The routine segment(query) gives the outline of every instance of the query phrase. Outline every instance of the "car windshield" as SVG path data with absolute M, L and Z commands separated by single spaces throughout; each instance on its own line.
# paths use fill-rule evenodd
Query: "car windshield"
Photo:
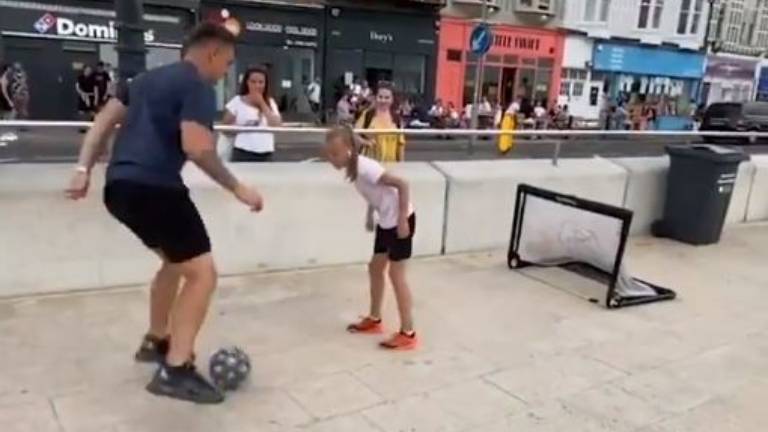
M 710 106 L 707 111 L 707 115 L 711 117 L 729 117 L 738 115 L 741 111 L 741 105 L 736 103 L 717 103 Z

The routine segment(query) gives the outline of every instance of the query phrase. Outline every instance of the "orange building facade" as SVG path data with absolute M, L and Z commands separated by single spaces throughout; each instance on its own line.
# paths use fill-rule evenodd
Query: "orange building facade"
M 492 102 L 500 102 L 504 108 L 517 98 L 525 98 L 533 103 L 542 102 L 549 108 L 555 105 L 559 91 L 565 35 L 555 30 L 520 27 L 492 24 L 493 42 L 492 47 L 486 57 L 482 94 Z M 475 78 L 478 57 L 470 52 L 469 42 L 471 33 L 476 23 L 459 19 L 445 18 L 441 20 L 438 62 L 437 95 L 446 104 L 451 103 L 460 108 L 471 102 L 474 94 Z

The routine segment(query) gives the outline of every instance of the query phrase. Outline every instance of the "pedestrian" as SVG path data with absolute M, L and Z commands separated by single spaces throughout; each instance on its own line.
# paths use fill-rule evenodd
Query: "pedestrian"
M 316 122 L 319 124 L 321 120 L 321 99 L 322 91 L 321 80 L 318 76 L 307 86 L 307 97 L 312 111 L 316 118 Z
M 354 133 L 349 127 L 340 126 L 331 130 L 327 135 L 325 151 L 329 162 L 338 170 L 345 169 L 348 182 L 352 182 L 369 205 L 375 209 L 379 217 L 375 235 L 373 256 L 369 264 L 370 300 L 370 313 L 359 321 L 349 325 L 346 329 L 352 333 L 382 333 L 382 306 L 387 272 L 394 288 L 400 319 L 400 330 L 389 338 L 379 343 L 382 348 L 397 350 L 407 350 L 416 348 L 418 341 L 414 326 L 412 312 L 412 295 L 406 276 L 406 265 L 412 254 L 412 246 L 416 223 L 416 216 L 410 200 L 409 186 L 406 181 L 387 172 L 381 164 L 365 156 L 358 154 Z M 370 231 L 374 230 L 373 224 L 369 223 L 365 227 Z
M 12 120 L 14 117 L 15 109 L 11 95 L 10 82 L 10 73 L 11 67 L 6 64 L 0 64 L 0 120 Z
M 129 85 L 121 85 L 118 96 L 109 101 L 85 136 L 77 167 L 66 192 L 70 199 L 81 199 L 87 195 L 92 167 L 105 148 L 106 140 L 120 123 L 106 175 L 104 202 L 110 213 L 133 232 L 147 247 L 158 255 L 162 263 L 152 282 L 150 302 L 150 327 L 134 358 L 141 362 L 157 362 L 160 366 L 146 389 L 153 394 L 200 403 L 221 403 L 224 399 L 223 393 L 197 372 L 194 366 L 195 341 L 205 318 L 216 284 L 217 275 L 206 228 L 181 178 L 181 170 L 187 160 L 191 160 L 210 177 L 253 211 L 261 211 L 263 200 L 257 191 L 239 182 L 217 156 L 212 128 L 216 113 L 216 97 L 212 85 L 227 74 L 234 60 L 236 38 L 223 27 L 205 22 L 194 29 L 185 43 L 183 60 L 145 72 L 133 79 Z
M 30 95 L 27 76 L 26 72 L 20 62 L 15 62 L 8 72 L 9 76 L 9 91 L 12 102 L 15 109 L 15 119 L 29 119 L 29 103 Z
M 369 108 L 361 114 L 355 126 L 359 129 L 373 129 L 384 130 L 401 129 L 401 121 L 396 109 L 394 87 L 391 83 L 382 81 L 378 84 L 376 92 L 376 101 L 374 106 Z M 389 133 L 387 134 L 379 134 L 369 137 L 363 136 L 360 143 L 364 146 L 362 153 L 381 162 L 401 162 L 405 160 L 405 136 L 401 133 Z
M 342 125 L 351 125 L 354 121 L 353 107 L 351 102 L 352 94 L 351 90 L 345 90 L 345 93 L 341 97 L 337 103 L 336 112 L 336 118 L 337 124 Z
M 75 84 L 75 89 L 78 96 L 77 106 L 78 112 L 82 118 L 90 120 L 92 119 L 97 107 L 96 88 L 96 82 L 93 68 L 89 65 L 85 65 L 79 75 Z
M 226 125 L 251 126 L 260 128 L 273 127 L 278 127 L 282 125 L 282 118 L 276 102 L 270 95 L 271 86 L 267 70 L 261 67 L 250 67 L 243 75 L 239 88 L 238 94 L 227 103 L 222 123 Z M 236 134 L 232 152 L 232 160 L 236 162 L 266 162 L 271 161 L 275 150 L 275 141 L 273 133 L 251 132 L 240 132 Z
M 109 72 L 106 69 L 105 63 L 100 61 L 96 64 L 96 69 L 93 75 L 95 92 L 95 103 L 97 111 L 101 109 L 106 103 L 110 96 L 111 77 Z

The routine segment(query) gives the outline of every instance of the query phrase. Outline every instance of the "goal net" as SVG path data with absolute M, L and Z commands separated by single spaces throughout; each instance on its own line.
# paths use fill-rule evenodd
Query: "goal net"
M 647 303 L 676 298 L 675 292 L 632 277 L 622 263 L 633 213 L 629 210 L 561 194 L 527 185 L 519 185 L 508 258 L 509 268 L 522 269 L 526 274 L 550 285 L 560 288 L 611 308 Z

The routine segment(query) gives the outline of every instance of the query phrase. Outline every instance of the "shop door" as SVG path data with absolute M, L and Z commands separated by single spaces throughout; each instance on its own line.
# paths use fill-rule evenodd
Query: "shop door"
M 289 50 L 283 50 L 273 72 L 274 81 L 273 92 L 277 97 L 278 103 L 286 114 L 285 119 L 292 121 L 310 121 L 313 117 L 306 90 L 309 84 L 314 78 L 314 66 L 315 52 L 310 49 L 303 49 L 293 48 Z
M 225 95 L 222 99 L 227 101 L 237 93 L 243 75 L 248 68 L 255 66 L 262 67 L 268 71 L 271 97 L 275 99 L 285 121 L 305 121 L 311 119 L 311 110 L 307 99 L 306 88 L 310 81 L 314 78 L 315 70 L 315 51 L 311 49 L 293 48 L 265 47 L 246 45 L 237 46 L 236 73 L 227 80 L 226 88 L 220 91 Z
M 509 107 L 514 100 L 514 93 L 516 74 L 517 70 L 514 68 L 504 68 L 502 71 L 501 94 L 501 99 L 500 103 L 503 108 Z
M 328 108 L 335 108 L 337 103 L 354 79 L 359 78 L 363 71 L 363 49 L 347 50 L 334 49 L 330 53 L 326 61 L 327 69 L 327 74 L 325 83 L 326 91 L 325 103 Z
M 371 88 L 376 88 L 377 84 L 382 81 L 393 82 L 394 57 L 391 53 L 371 51 L 367 51 L 365 54 L 365 74 L 364 79 L 367 81 Z
M 98 46 L 92 43 L 72 42 L 62 42 L 62 50 L 63 62 L 60 69 L 59 82 L 61 83 L 59 93 L 62 106 L 62 118 L 77 119 L 77 109 L 78 95 L 75 86 L 77 79 L 83 68 L 87 65 L 95 68 L 96 64 L 99 60 L 98 50 Z

